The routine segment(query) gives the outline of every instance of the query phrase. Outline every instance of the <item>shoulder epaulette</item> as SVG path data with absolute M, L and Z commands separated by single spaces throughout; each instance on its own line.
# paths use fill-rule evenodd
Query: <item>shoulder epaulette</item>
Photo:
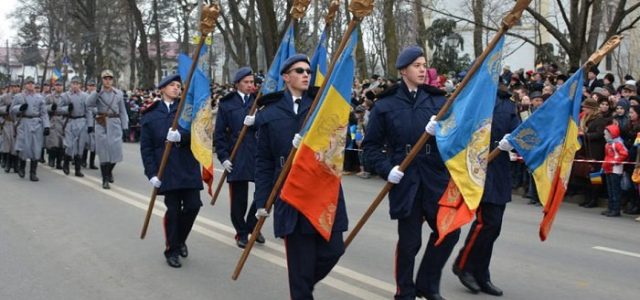
M 283 98 L 284 94 L 284 91 L 277 91 L 279 92 L 275 92 L 264 95 L 259 98 L 257 104 L 259 107 L 266 106 L 268 105 L 276 102 Z
M 141 110 L 141 114 L 143 115 L 150 111 L 151 111 L 157 107 L 158 103 L 163 102 L 161 101 L 155 101 L 147 107 L 145 109 Z
M 228 93 L 219 99 L 219 103 L 221 101 L 226 101 L 232 99 L 236 93 L 234 92 L 230 92 Z
M 396 84 L 393 85 L 389 87 L 383 91 L 378 95 L 377 94 L 378 99 L 379 99 L 395 94 L 398 89 L 400 85 L 396 83 Z
M 433 86 L 425 84 L 422 84 L 418 86 L 418 88 L 430 94 L 431 95 L 440 96 L 444 96 L 446 95 L 446 91 L 443 90 Z

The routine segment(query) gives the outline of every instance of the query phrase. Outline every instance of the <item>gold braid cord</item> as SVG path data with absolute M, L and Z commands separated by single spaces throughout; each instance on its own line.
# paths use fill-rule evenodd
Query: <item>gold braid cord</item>
M 349 10 L 353 15 L 356 18 L 361 20 L 365 17 L 371 14 L 372 11 L 374 7 L 374 0 L 352 0 L 349 6 Z
M 311 1 L 312 0 L 296 0 L 294 2 L 290 12 L 292 17 L 297 20 L 301 20 L 304 16 L 309 5 Z
M 608 41 L 599 49 L 591 55 L 587 62 L 587 64 L 592 66 L 597 64 L 607 55 L 612 51 L 619 46 L 623 38 L 621 35 L 615 35 L 610 37 Z
M 212 3 L 208 6 L 204 5 L 202 10 L 200 27 L 201 35 L 205 36 L 212 32 L 215 26 L 218 17 L 220 12 L 219 4 L 215 3 Z
M 521 19 L 523 12 L 529 5 L 532 0 L 518 0 L 518 1 L 512 10 L 503 20 L 503 26 L 506 26 L 507 28 L 511 28 L 516 25 L 519 20 Z
M 336 15 L 340 5 L 340 1 L 338 0 L 332 0 L 329 6 L 328 12 L 325 18 L 325 24 L 327 25 L 332 23 Z

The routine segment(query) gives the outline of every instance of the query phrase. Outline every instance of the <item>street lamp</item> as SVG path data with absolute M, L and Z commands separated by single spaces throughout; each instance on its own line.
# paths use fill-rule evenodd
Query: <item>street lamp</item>
M 455 33 L 450 33 L 446 38 L 446 43 L 450 48 L 454 48 L 454 49 L 458 47 L 460 43 L 460 37 L 459 35 Z

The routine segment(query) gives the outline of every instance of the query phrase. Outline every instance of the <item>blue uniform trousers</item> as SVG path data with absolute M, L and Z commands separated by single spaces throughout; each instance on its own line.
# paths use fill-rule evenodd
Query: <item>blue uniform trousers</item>
M 469 272 L 473 275 L 479 283 L 490 281 L 490 276 L 489 267 L 494 244 L 501 232 L 502 220 L 506 205 L 481 202 L 479 207 L 476 212 L 476 219 L 472 224 L 464 246 L 460 251 L 456 259 L 454 268 Z
M 230 214 L 232 223 L 236 231 L 236 239 L 247 239 L 248 234 L 251 233 L 257 222 L 255 217 L 256 209 L 254 201 L 251 204 L 247 215 L 248 197 L 248 181 L 235 181 L 229 182 L 230 198 Z
M 299 221 L 293 232 L 285 237 L 285 242 L 289 282 L 290 296 L 292 300 L 306 300 L 313 299 L 313 289 L 315 284 L 327 276 L 332 269 L 337 263 L 344 252 L 343 232 L 332 232 L 330 240 L 327 242 L 322 236 L 317 233 L 310 234 L 301 232 Z
M 425 203 L 420 197 L 425 193 L 420 186 L 410 215 L 405 218 L 398 219 L 398 240 L 395 259 L 397 289 L 395 299 L 415 299 L 417 290 L 423 293 L 439 293 L 440 281 L 443 268 L 459 238 L 460 230 L 456 230 L 448 235 L 439 246 L 434 246 L 438 238 L 436 219 L 438 207 L 437 203 Z M 422 226 L 425 220 L 432 230 L 423 259 L 420 264 L 417 276 L 414 284 L 414 274 L 415 258 L 421 247 L 422 241 Z
M 179 254 L 180 249 L 185 243 L 197 216 L 202 203 L 200 199 L 200 190 L 196 189 L 181 189 L 179 190 L 166 191 L 164 194 L 165 198 L 165 204 L 167 208 L 164 218 L 164 224 L 166 244 L 166 248 L 164 253 L 166 257 L 175 256 Z

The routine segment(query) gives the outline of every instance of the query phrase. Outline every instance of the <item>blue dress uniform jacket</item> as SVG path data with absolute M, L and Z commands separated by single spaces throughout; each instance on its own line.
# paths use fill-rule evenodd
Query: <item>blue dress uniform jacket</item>
M 410 100 L 409 92 L 405 84 L 401 82 L 383 93 L 372 110 L 369 118 L 369 122 L 363 142 L 365 160 L 373 164 L 377 173 L 385 179 L 393 167 L 400 164 L 420 137 L 431 116 L 437 114 L 446 101 L 444 91 L 425 85 L 421 85 L 414 101 Z M 433 211 L 437 210 L 437 203 L 444 191 L 449 181 L 449 174 L 442 160 L 436 145 L 435 139 L 431 138 L 404 172 L 404 176 L 400 183 L 394 186 L 389 192 L 390 215 L 392 219 L 400 219 L 409 215 L 414 204 L 419 187 L 423 188 L 425 193 L 423 205 L 432 206 Z
M 162 100 L 155 102 L 143 112 L 141 120 L 141 135 L 140 146 L 144 169 L 145 174 L 149 179 L 157 175 L 162 158 L 167 134 L 177 110 L 178 102 L 174 101 L 169 110 Z M 193 155 L 190 148 L 190 132 L 179 129 L 181 136 L 181 142 L 173 144 L 163 178 L 161 178 L 162 184 L 158 191 L 158 195 L 164 195 L 165 192 L 183 189 L 203 189 L 200 165 Z
M 215 148 L 218 159 L 221 163 L 229 159 L 238 137 L 243 126 L 244 119 L 250 111 L 252 105 L 255 100 L 255 96 L 250 96 L 249 101 L 243 104 L 243 100 L 237 92 L 233 92 L 220 99 L 215 126 Z M 227 177 L 227 182 L 238 181 L 254 181 L 255 169 L 255 157 L 256 147 L 255 126 L 250 126 L 241 144 L 233 161 L 233 172 L 229 173 Z
M 508 152 L 502 151 L 498 157 L 488 164 L 488 168 L 485 183 L 485 188 L 481 202 L 503 205 L 511 201 L 511 189 L 510 162 Z M 494 110 L 491 131 L 490 150 L 496 148 L 500 140 L 507 134 L 512 132 L 520 123 L 517 113 L 516 104 L 510 100 L 511 95 L 506 92 L 499 91 Z
M 293 104 L 292 95 L 287 91 L 264 95 L 259 103 L 261 108 L 256 117 L 257 139 L 256 169 L 255 178 L 255 198 L 257 208 L 263 208 L 288 156 L 292 146 L 292 140 L 303 124 L 305 117 L 309 110 L 313 99 L 308 95 L 303 96 L 302 101 L 299 106 L 297 115 L 293 110 Z M 273 212 L 274 232 L 276 237 L 283 237 L 293 232 L 299 222 L 301 232 L 310 234 L 316 232 L 308 220 L 293 207 L 283 202 L 278 196 L 276 200 Z M 341 187 L 338 202 L 338 207 L 332 232 L 343 232 L 347 230 L 347 217 L 343 194 Z

